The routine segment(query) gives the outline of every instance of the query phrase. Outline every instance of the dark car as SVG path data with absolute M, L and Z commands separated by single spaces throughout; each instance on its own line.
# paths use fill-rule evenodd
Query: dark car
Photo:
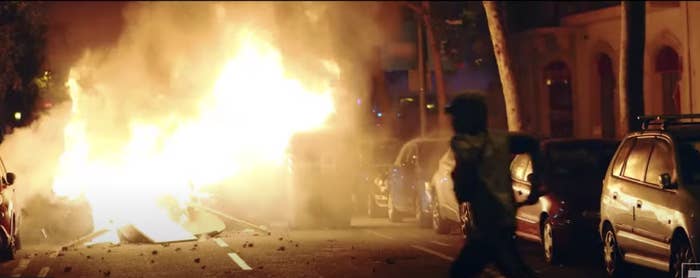
M 601 198 L 601 208 L 600 235 L 603 242 L 604 265 L 609 275 L 617 276 L 626 264 L 635 264 L 670 272 L 670 277 L 692 277 L 683 271 L 697 270 L 697 256 L 700 245 L 700 220 L 696 217 L 700 210 L 700 130 L 699 115 L 668 115 L 644 117 L 642 130 L 628 134 L 622 142 L 613 159 L 605 176 Z
M 393 161 L 401 146 L 400 140 L 381 140 L 372 142 L 363 148 L 365 155 L 363 161 L 361 182 L 363 186 L 360 187 L 364 189 L 364 203 L 367 207 L 363 207 L 366 211 L 368 216 L 373 218 L 385 216 L 387 212 L 387 208 L 386 187 L 384 183 L 386 179 L 388 171 L 393 166 Z
M 0 233 L 0 256 L 2 259 L 9 260 L 14 259 L 15 253 L 20 247 L 19 229 L 20 217 L 15 207 L 15 190 L 12 186 L 15 180 L 15 176 L 12 172 L 7 172 L 5 165 L 1 158 L 0 159 L 0 228 L 2 230 Z
M 387 200 L 387 212 L 389 220 L 393 222 L 399 222 L 404 216 L 415 215 L 419 223 L 423 227 L 431 227 L 430 200 L 425 189 L 426 185 L 430 180 L 433 174 L 437 168 L 439 159 L 449 147 L 449 138 L 417 138 L 405 143 L 388 172 L 385 180 L 383 180 L 385 192 L 380 194 L 385 196 Z
M 600 199 L 603 177 L 609 163 L 619 143 L 618 141 L 603 139 L 551 139 L 542 141 L 541 146 L 544 168 L 542 175 L 545 190 L 536 204 L 519 208 L 517 212 L 517 228 L 516 233 L 520 238 L 543 243 L 545 260 L 550 263 L 557 261 L 560 256 L 576 247 L 575 242 L 596 243 L 596 227 L 599 217 Z M 511 164 L 511 175 L 516 201 L 524 201 L 530 193 L 532 167 L 529 155 L 516 155 Z
M 289 168 L 291 176 L 289 191 L 290 195 L 291 211 L 290 226 L 294 228 L 327 227 L 341 228 L 350 226 L 352 213 L 352 194 L 357 182 L 355 168 L 359 163 L 356 146 L 342 133 L 332 130 L 321 130 L 295 134 L 290 142 L 289 153 Z

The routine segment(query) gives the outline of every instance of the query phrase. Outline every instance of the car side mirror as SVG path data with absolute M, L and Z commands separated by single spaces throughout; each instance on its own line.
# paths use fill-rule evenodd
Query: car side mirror
M 6 174 L 6 181 L 7 185 L 13 185 L 16 177 L 14 173 L 11 172 Z
M 659 178 L 660 182 L 664 189 L 675 189 L 676 187 L 676 185 L 671 181 L 671 177 L 670 174 L 666 173 L 664 173 L 659 176 Z

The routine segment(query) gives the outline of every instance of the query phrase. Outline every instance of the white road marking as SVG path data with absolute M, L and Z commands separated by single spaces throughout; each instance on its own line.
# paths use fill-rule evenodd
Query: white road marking
M 411 247 L 412 247 L 425 252 L 436 256 L 449 261 L 453 261 L 455 259 L 452 257 L 444 254 L 425 247 L 417 245 L 411 245 Z
M 22 276 L 22 272 L 27 268 L 31 260 L 32 259 L 21 259 L 18 264 L 18 266 L 11 272 L 13 273 L 11 277 L 20 277 Z
M 50 268 L 48 267 L 43 267 L 40 271 L 38 275 L 37 276 L 37 277 L 42 278 L 46 277 L 50 270 Z
M 442 242 L 436 240 L 432 240 L 431 242 L 430 240 L 431 243 L 442 246 L 448 247 L 452 246 L 452 245 Z
M 367 232 L 377 236 L 380 237 L 391 240 L 395 240 L 396 239 L 390 236 L 379 233 L 374 231 L 368 230 L 366 230 Z
M 214 240 L 220 247 L 225 248 L 229 247 L 229 245 L 224 241 L 220 238 L 215 238 Z
M 231 252 L 232 253 L 228 253 L 228 255 L 241 269 L 246 270 L 252 270 L 252 269 L 238 254 Z

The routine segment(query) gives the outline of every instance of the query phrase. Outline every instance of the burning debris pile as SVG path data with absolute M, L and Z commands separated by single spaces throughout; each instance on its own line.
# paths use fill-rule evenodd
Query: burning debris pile
M 61 155 L 54 170 L 52 188 L 41 188 L 39 192 L 51 191 L 58 197 L 86 200 L 90 207 L 95 231 L 108 230 L 99 241 L 117 242 L 130 232 L 123 232 L 132 227 L 165 241 L 188 239 L 194 231 L 203 231 L 187 213 L 193 201 L 206 198 L 209 189 L 223 187 L 236 196 L 274 196 L 282 191 L 278 185 L 263 182 L 256 177 L 281 175 L 290 138 L 296 133 L 325 127 L 330 117 L 352 122 L 353 115 L 343 108 L 347 92 L 362 98 L 368 87 L 368 78 L 361 73 L 370 55 L 383 36 L 366 11 L 378 11 L 374 3 L 308 3 L 293 5 L 282 3 L 150 3 L 130 3 L 124 12 L 126 27 L 115 48 L 90 50 L 72 67 L 66 84 L 70 92 L 71 103 L 66 115 L 53 114 L 66 119 Z M 272 197 L 255 203 L 275 202 Z M 345 43 L 352 38 L 353 47 Z

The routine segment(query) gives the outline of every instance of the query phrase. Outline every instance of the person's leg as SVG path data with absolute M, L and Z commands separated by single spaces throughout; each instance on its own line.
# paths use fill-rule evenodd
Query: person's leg
M 504 231 L 500 233 L 500 240 L 496 239 L 494 242 L 495 249 L 496 264 L 500 271 L 507 277 L 528 278 L 533 277 L 537 277 L 536 273 L 523 261 L 517 249 L 517 244 L 512 231 Z
M 484 240 L 472 239 L 466 244 L 462 248 L 460 253 L 456 259 L 452 264 L 450 270 L 450 277 L 455 278 L 463 278 L 476 277 L 483 270 L 485 266 L 491 259 L 493 253 L 489 251 L 491 248 L 486 245 Z

